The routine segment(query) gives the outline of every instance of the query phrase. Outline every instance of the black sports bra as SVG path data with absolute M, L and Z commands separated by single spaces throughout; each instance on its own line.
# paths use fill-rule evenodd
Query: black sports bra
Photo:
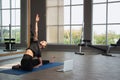
M 31 49 L 33 53 L 34 57 L 41 57 L 41 50 L 40 50 L 38 41 L 33 41 L 28 49 Z

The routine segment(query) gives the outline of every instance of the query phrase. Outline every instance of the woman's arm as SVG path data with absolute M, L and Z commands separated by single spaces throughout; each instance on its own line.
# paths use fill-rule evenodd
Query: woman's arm
M 38 59 L 40 63 L 41 64 L 39 64 L 33 67 L 36 68 L 37 68 L 43 65 L 42 62 L 42 58 L 40 56 Z
M 34 41 L 37 41 L 38 39 L 38 25 L 39 19 L 39 15 L 38 14 L 36 15 L 35 26 L 34 37 Z

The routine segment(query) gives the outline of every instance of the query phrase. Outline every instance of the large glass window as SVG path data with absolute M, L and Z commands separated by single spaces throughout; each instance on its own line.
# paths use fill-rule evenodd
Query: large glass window
M 20 12 L 21 14 L 20 9 L 20 0 L 0 0 L 0 43 L 3 43 L 5 38 L 15 38 L 16 42 L 16 43 L 20 43 L 20 16 L 21 16 Z
M 67 44 L 69 45 L 74 44 L 78 44 L 80 41 L 81 32 L 83 25 L 82 27 L 83 23 L 83 0 L 47 0 L 47 41 L 48 43 L 57 44 Z
M 120 37 L 120 14 L 119 16 L 120 12 L 119 10 L 120 6 L 120 0 L 99 0 L 101 1 L 97 0 L 93 0 L 93 44 L 100 45 L 107 45 L 116 43 L 116 42 Z

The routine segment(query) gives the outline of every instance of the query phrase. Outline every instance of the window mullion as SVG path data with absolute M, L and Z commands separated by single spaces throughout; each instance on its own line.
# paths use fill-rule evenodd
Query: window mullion
M 70 0 L 70 35 L 69 33 L 70 37 L 70 44 L 72 44 L 72 28 L 71 30 L 72 26 L 71 28 L 72 24 L 72 0 Z
M 106 45 L 108 45 L 108 0 L 107 0 L 106 7 Z

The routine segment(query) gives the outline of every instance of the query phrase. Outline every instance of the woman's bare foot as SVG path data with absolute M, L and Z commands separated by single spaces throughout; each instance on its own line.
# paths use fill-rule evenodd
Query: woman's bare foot
M 20 64 L 18 64 L 13 66 L 12 65 L 12 69 L 14 69 L 19 70 L 20 68 Z
M 55 58 L 57 57 L 53 56 L 52 57 L 51 61 L 50 59 L 50 63 L 51 63 L 55 62 Z

